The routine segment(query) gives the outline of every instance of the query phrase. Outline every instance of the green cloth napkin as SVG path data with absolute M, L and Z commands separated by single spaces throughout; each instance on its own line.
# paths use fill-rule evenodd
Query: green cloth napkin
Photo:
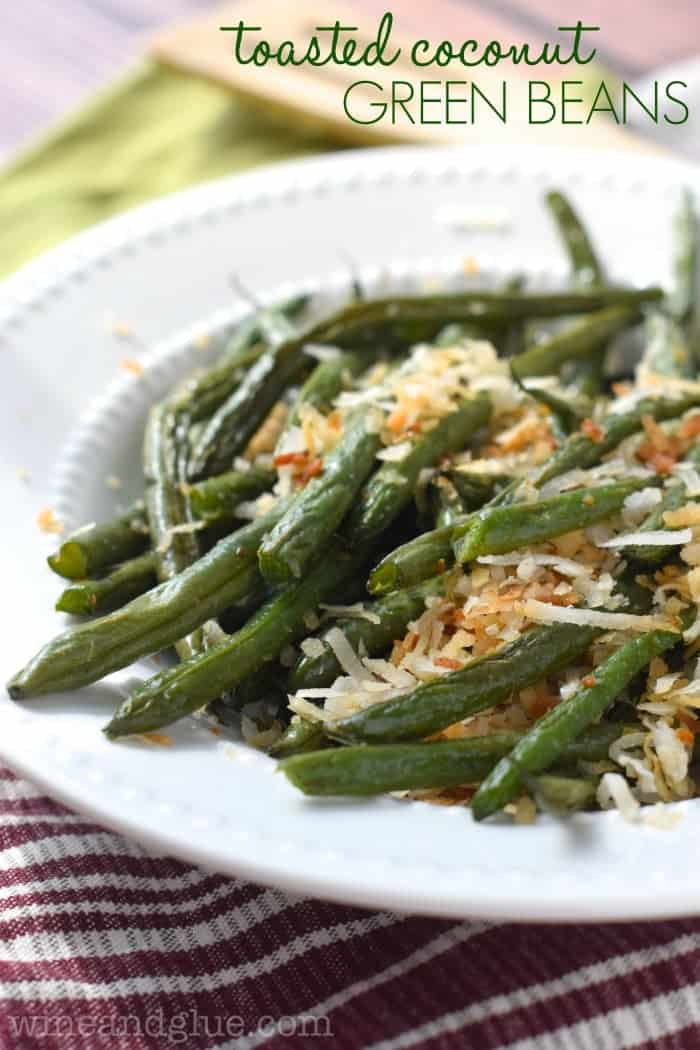
M 1 239 L 0 274 L 5 275 L 33 256 L 94 223 L 147 200 L 199 182 L 269 162 L 309 155 L 332 147 L 320 132 L 282 122 L 242 101 L 225 88 L 149 61 L 138 67 L 52 131 L 0 172 L 0 221 Z

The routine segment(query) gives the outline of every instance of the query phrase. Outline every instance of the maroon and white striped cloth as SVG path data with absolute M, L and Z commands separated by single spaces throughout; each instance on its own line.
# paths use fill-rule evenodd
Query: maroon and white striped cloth
M 45 797 L 28 783 L 0 768 L 0 1049 L 7 1050 L 160 1050 L 180 1046 L 190 1050 L 293 1050 L 327 1046 L 337 1050 L 453 1050 L 622 1050 L 696 1050 L 700 1045 L 700 920 L 643 924 L 550 927 L 436 920 L 370 912 L 301 898 L 190 868 L 170 858 L 151 855 Z
M 305 899 L 202 872 L 165 857 L 155 857 L 61 807 L 7 771 L 0 769 L 0 1050 L 238 1050 L 331 1047 L 335 1050 L 453 1050 L 623 1050 L 698 1050 L 700 1046 L 700 920 L 627 925 L 541 927 L 441 921 L 362 911 Z M 134 50 L 141 35 L 165 19 L 206 8 L 213 0 L 35 0 L 30 4 L 6 3 L 2 4 L 3 114 L 0 123 L 0 151 L 5 153 L 110 75 Z M 695 49 L 700 15 L 697 0 L 671 0 L 665 5 L 581 0 L 576 17 L 605 24 L 609 64 L 631 75 Z M 477 35 L 509 35 L 559 22 L 560 7 L 540 0 L 434 1 L 430 6 L 405 0 L 400 14 L 455 29 L 456 11 Z

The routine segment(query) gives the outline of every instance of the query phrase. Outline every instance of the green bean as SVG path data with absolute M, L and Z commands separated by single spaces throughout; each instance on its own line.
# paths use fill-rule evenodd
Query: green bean
M 676 248 L 673 261 L 674 283 L 672 291 L 668 297 L 668 304 L 671 314 L 680 325 L 687 325 L 692 322 L 693 314 L 696 312 L 699 250 L 698 245 L 698 219 L 692 194 L 688 189 L 682 195 L 679 207 L 674 217 L 674 235 Z
M 564 749 L 602 715 L 630 681 L 656 657 L 677 643 L 681 637 L 678 632 L 666 630 L 655 630 L 628 641 L 593 672 L 594 684 L 583 688 L 568 700 L 563 701 L 537 722 L 499 763 L 478 790 L 472 801 L 472 811 L 475 819 L 482 820 L 499 810 L 519 793 L 525 773 L 536 774 L 549 768 L 562 756 Z
M 534 476 L 534 484 L 539 487 L 555 477 L 571 469 L 585 469 L 597 463 L 624 439 L 642 428 L 644 417 L 648 415 L 659 421 L 675 418 L 700 403 L 700 395 L 690 395 L 676 399 L 645 398 L 627 413 L 611 413 L 601 421 L 595 438 L 580 432 L 573 434 L 552 455 Z M 423 534 L 387 554 L 370 575 L 369 586 L 370 593 L 377 595 L 385 594 L 399 587 L 410 586 L 449 567 L 453 560 L 450 529 L 440 528 Z
M 471 514 L 467 523 L 454 527 L 453 542 L 456 560 L 463 564 L 483 555 L 505 553 L 542 542 L 578 529 L 586 528 L 613 515 L 620 510 L 628 496 L 648 484 L 648 480 L 632 480 L 576 490 L 547 499 L 488 508 Z
M 456 468 L 448 471 L 444 474 L 454 486 L 469 512 L 483 506 L 489 501 L 499 498 L 506 488 L 512 484 L 513 479 L 507 475 L 489 474 L 481 474 L 467 469 Z
M 151 551 L 123 563 L 110 570 L 107 575 L 101 578 L 75 581 L 63 591 L 55 605 L 55 610 L 76 615 L 100 615 L 121 607 L 129 601 L 156 585 L 156 557 Z
M 63 540 L 58 550 L 47 559 L 50 568 L 60 576 L 73 580 L 80 580 L 98 573 L 120 562 L 137 556 L 148 546 L 149 538 L 143 501 L 137 501 L 119 516 L 105 523 L 84 525 Z
M 305 343 L 328 343 L 347 348 L 355 346 L 376 346 L 378 339 L 388 331 L 413 342 L 436 335 L 449 322 L 475 321 L 481 324 L 501 324 L 527 316 L 554 316 L 598 310 L 609 304 L 625 306 L 634 311 L 641 303 L 657 301 L 661 296 L 660 288 L 640 290 L 606 289 L 583 293 L 515 293 L 463 292 L 452 295 L 425 297 L 394 297 L 350 304 L 297 337 L 281 343 L 265 354 L 255 363 L 241 385 L 213 415 L 193 451 L 190 475 L 194 478 L 226 470 L 287 386 L 305 370 L 306 364 L 302 351 Z M 568 358 L 572 349 L 570 344 L 566 351 L 560 346 L 557 359 Z
M 700 395 L 695 394 L 672 399 L 668 398 L 645 398 L 628 412 L 610 413 L 598 423 L 596 434 L 592 438 L 581 432 L 575 433 L 556 451 L 536 474 L 533 480 L 538 487 L 555 477 L 573 469 L 586 469 L 595 465 L 627 437 L 642 429 L 644 416 L 649 416 L 657 421 L 669 420 L 680 416 L 690 409 L 700 404 Z
M 647 517 L 636 531 L 642 532 L 667 529 L 664 522 L 664 514 L 668 511 L 677 510 L 687 502 L 686 486 L 680 481 L 673 481 L 663 494 L 661 501 Z M 666 560 L 678 551 L 679 547 L 671 545 L 648 545 L 640 544 L 624 548 L 625 557 L 650 565 L 654 565 Z
M 295 754 L 300 754 L 325 748 L 331 746 L 331 742 L 324 737 L 322 723 L 309 721 L 296 718 L 291 722 L 282 736 L 269 749 L 268 753 L 277 758 L 285 758 Z
M 689 343 L 679 323 L 659 310 L 650 311 L 646 319 L 644 333 L 645 339 L 642 363 L 649 371 L 662 375 L 681 378 L 695 378 L 695 364 Z
M 583 288 L 598 286 L 605 282 L 604 271 L 585 227 L 569 200 L 561 192 L 551 191 L 546 194 L 546 202 L 552 215 L 556 222 L 558 230 L 566 248 L 576 285 Z
M 84 526 L 65 539 L 57 552 L 48 558 L 49 565 L 56 573 L 69 579 L 82 580 L 137 556 L 148 546 L 148 528 L 144 503 L 140 499 L 120 516 L 104 524 Z M 194 421 L 210 414 L 240 381 L 246 369 L 265 349 L 263 345 L 254 346 L 260 335 L 259 321 L 254 317 L 242 323 L 234 333 L 219 362 L 203 373 L 196 373 L 181 383 L 171 402 L 174 417 L 170 422 L 172 434 L 182 441 L 181 434 Z M 299 296 L 279 308 L 283 313 L 293 316 L 306 305 L 309 297 Z
M 575 286 L 585 289 L 603 285 L 605 281 L 604 270 L 583 222 L 566 196 L 558 191 L 552 191 L 546 195 L 546 202 L 556 223 L 567 253 Z M 567 380 L 577 389 L 579 398 L 592 398 L 599 395 L 603 386 L 606 352 L 604 345 L 585 356 L 569 362 Z M 566 420 L 561 416 L 564 429 L 568 432 L 574 429 L 573 421 L 567 425 Z
M 461 450 L 478 429 L 487 424 L 491 413 L 490 401 L 484 394 L 461 401 L 455 410 L 441 419 L 433 428 L 417 438 L 402 460 L 383 463 L 365 485 L 345 527 L 345 531 L 353 543 L 365 543 L 380 535 L 412 500 L 421 470 L 430 466 L 445 454 Z
M 144 473 L 146 484 L 146 506 L 152 545 L 157 557 L 158 575 L 161 581 L 171 578 L 194 561 L 199 553 L 196 538 L 192 532 L 176 531 L 188 522 L 187 497 L 180 487 L 177 466 L 177 440 L 175 436 L 175 416 L 170 402 L 164 401 L 151 408 L 147 422 L 144 443 Z
M 466 325 L 464 324 L 450 324 L 437 333 L 433 341 L 434 346 L 440 348 L 454 346 L 472 339 L 479 339 L 484 338 L 484 331 L 475 324 Z
M 451 540 L 455 525 L 451 524 L 424 533 L 398 547 L 383 558 L 370 574 L 368 585 L 369 592 L 376 597 L 386 595 L 398 589 L 412 586 L 427 578 L 443 572 L 454 560 Z
M 223 643 L 147 680 L 119 709 L 104 731 L 110 738 L 157 729 L 192 713 L 256 672 L 288 646 L 306 633 L 305 618 L 329 592 L 356 573 L 366 560 L 367 552 L 357 551 L 351 555 L 337 545 L 300 581 L 280 591 L 240 630 Z
M 268 582 L 277 584 L 301 577 L 340 524 L 374 465 L 377 453 L 381 446 L 381 415 L 359 409 L 345 424 L 343 434 L 338 444 L 325 458 L 322 475 L 312 479 L 293 499 L 287 512 L 262 542 L 259 552 L 259 563 L 262 574 Z
M 197 561 L 200 552 L 196 536 L 190 529 L 192 522 L 188 497 L 180 485 L 183 479 L 181 464 L 186 456 L 177 433 L 177 414 L 170 401 L 166 400 L 153 407 L 149 414 L 144 439 L 144 473 L 146 485 L 145 500 L 152 547 L 156 557 L 156 573 L 160 583 L 170 580 Z M 199 628 L 176 641 L 175 646 L 179 656 L 185 658 L 202 648 L 202 634 Z
M 509 515 L 504 515 L 505 508 L 513 512 L 512 522 L 521 521 L 528 535 L 534 536 L 535 532 L 530 531 L 530 520 L 537 517 L 538 512 L 528 511 L 526 507 L 549 508 L 548 500 L 530 504 L 514 504 L 510 502 L 515 490 L 512 484 L 499 492 L 480 512 L 473 512 L 451 526 L 443 526 L 422 534 L 397 548 L 384 557 L 370 574 L 368 585 L 369 592 L 376 596 L 385 595 L 401 587 L 411 586 L 450 567 L 455 559 L 455 546 L 461 548 L 460 535 L 476 537 L 479 529 L 480 515 L 488 518 L 493 510 L 495 524 L 506 522 L 510 531 Z M 542 528 L 554 525 L 551 519 L 542 517 Z M 571 495 L 583 498 L 588 490 L 579 490 Z M 587 513 L 598 506 L 595 497 L 593 504 L 585 509 Z M 580 526 L 576 524 L 569 524 L 569 531 Z M 568 518 L 557 519 L 561 522 L 573 520 Z M 600 492 L 602 487 L 590 490 Z M 636 485 L 640 483 L 620 483 Z
M 614 336 L 638 320 L 638 311 L 633 307 L 621 305 L 609 307 L 575 322 L 541 342 L 533 345 L 512 359 L 512 369 L 519 377 L 538 376 L 558 373 L 562 365 L 573 360 L 585 358 L 605 344 Z
M 284 511 L 283 503 L 268 514 L 223 539 L 198 561 L 173 579 L 159 585 L 111 614 L 69 629 L 48 643 L 7 686 L 12 699 L 23 699 L 49 692 L 76 688 L 90 683 L 144 656 L 170 645 L 224 610 L 260 592 L 261 584 L 256 562 L 257 550 L 261 538 Z
M 247 471 L 236 470 L 187 486 L 187 490 L 193 515 L 198 519 L 209 522 L 223 518 L 227 519 L 235 516 L 236 509 L 241 502 L 253 499 L 272 488 L 277 476 L 272 468 L 252 466 Z
M 292 784 L 307 795 L 326 796 L 368 796 L 394 791 L 449 788 L 478 783 L 522 740 L 524 734 L 516 731 L 497 731 L 486 736 L 412 744 L 363 745 L 306 753 L 299 753 L 280 762 L 280 768 Z M 565 753 L 567 758 L 594 761 L 606 758 L 611 745 L 624 731 L 623 726 L 594 726 L 579 739 L 570 744 Z
M 602 347 L 584 358 L 577 359 L 569 363 L 566 369 L 565 378 L 567 383 L 574 387 L 578 398 L 586 400 L 592 400 L 600 395 L 603 389 L 605 380 L 605 370 L 607 355 L 607 347 Z
M 376 656 L 387 650 L 395 640 L 403 637 L 410 622 L 419 617 L 424 611 L 427 598 L 443 593 L 445 582 L 442 577 L 436 577 L 413 588 L 398 591 L 371 604 L 367 610 L 373 620 L 357 617 L 340 618 L 330 629 L 340 629 L 355 650 L 363 647 L 368 656 Z M 328 686 L 343 672 L 334 652 L 328 641 L 328 629 L 319 636 L 325 647 L 322 654 L 314 657 L 303 656 L 292 671 L 289 680 L 290 692 Z
M 223 724 L 230 727 L 239 728 L 243 709 L 250 705 L 264 703 L 270 706 L 277 704 L 278 708 L 286 703 L 283 669 L 275 662 L 264 667 L 254 676 L 240 683 L 234 690 L 228 691 L 211 701 L 206 710 Z M 230 642 L 230 636 L 223 635 L 218 639 L 212 639 L 211 648 L 218 644 L 224 644 Z
M 503 645 L 493 652 L 471 660 L 462 669 L 420 686 L 408 694 L 371 706 L 356 714 L 326 725 L 327 734 L 344 742 L 361 743 L 380 743 L 413 740 L 429 736 L 461 720 L 504 701 L 515 689 L 523 689 L 568 666 L 585 652 L 600 632 L 593 628 L 567 624 L 530 629 L 513 642 Z
M 608 306 L 637 307 L 646 302 L 657 302 L 663 294 L 660 288 L 635 289 L 603 288 L 584 292 L 532 293 L 472 291 L 421 297 L 406 297 L 396 296 L 350 305 L 320 325 L 306 341 L 327 342 L 345 347 L 374 340 L 378 333 L 402 325 L 422 326 L 421 335 L 423 339 L 434 338 L 447 324 L 474 322 L 480 326 L 502 326 L 510 322 L 530 318 L 542 318 L 599 311 Z
M 455 485 L 448 477 L 442 475 L 435 478 L 431 485 L 431 491 L 433 495 L 433 514 L 436 528 L 440 528 L 453 525 L 464 518 L 468 512 L 468 506 L 459 493 Z
M 194 444 L 190 458 L 189 475 L 196 480 L 209 475 L 223 473 L 229 469 L 236 455 L 240 454 L 286 389 L 308 370 L 308 358 L 302 353 L 303 345 L 291 325 L 286 325 L 282 331 L 279 324 L 276 328 L 278 339 L 265 349 L 232 392 L 213 414 Z
M 369 364 L 368 355 L 345 352 L 318 363 L 301 388 L 287 420 L 285 430 L 300 423 L 300 410 L 304 405 L 312 407 L 324 414 L 329 412 L 336 397 L 348 383 L 348 378 L 357 374 Z
M 584 418 L 589 415 L 591 408 L 591 402 L 580 398 L 564 398 L 534 384 L 525 384 L 514 371 L 513 378 L 517 385 L 529 396 L 549 409 L 552 417 L 552 428 L 558 439 L 564 438 L 579 427 Z
M 257 311 L 237 325 L 215 365 L 202 372 L 197 371 L 178 386 L 176 398 L 176 409 L 182 434 L 186 433 L 192 425 L 210 416 L 232 392 L 242 379 L 246 370 L 266 351 L 260 313 Z M 300 295 L 284 303 L 275 310 L 285 318 L 295 318 L 308 304 L 308 296 Z M 269 325 L 269 309 L 267 313 Z

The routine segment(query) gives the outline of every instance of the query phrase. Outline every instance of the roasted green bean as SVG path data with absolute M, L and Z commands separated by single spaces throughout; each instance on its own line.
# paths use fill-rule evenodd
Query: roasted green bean
M 284 511 L 283 503 L 268 514 L 222 540 L 204 556 L 174 579 L 164 582 L 111 614 L 69 629 L 48 643 L 8 685 L 8 691 L 14 699 L 33 697 L 44 693 L 75 688 L 88 684 L 138 659 L 172 644 L 227 608 L 250 598 L 251 594 L 263 595 L 256 560 L 260 539 Z
M 137 501 L 118 517 L 105 523 L 84 525 L 64 539 L 56 553 L 49 556 L 47 561 L 53 571 L 65 578 L 73 580 L 81 580 L 98 573 L 118 563 L 139 555 L 149 545 L 149 536 L 143 501 Z
M 517 794 L 521 787 L 524 773 L 536 774 L 550 768 L 572 742 L 604 713 L 628 683 L 656 657 L 680 641 L 680 634 L 674 631 L 656 630 L 635 638 L 625 644 L 593 672 L 593 684 L 586 686 L 569 700 L 562 702 L 536 723 L 515 746 L 511 752 L 501 760 L 480 787 L 472 801 L 472 812 L 476 820 L 482 820 L 499 810 Z
M 151 551 L 123 563 L 110 570 L 108 574 L 101 578 L 74 581 L 61 594 L 55 605 L 56 610 L 75 615 L 101 615 L 123 606 L 129 601 L 156 585 L 156 557 Z
M 548 627 L 531 629 L 513 642 L 502 646 L 493 652 L 470 661 L 460 670 L 455 671 L 395 699 L 375 704 L 356 714 L 326 725 L 328 734 L 344 742 L 365 743 L 383 743 L 421 739 L 506 699 L 514 689 L 524 688 L 570 665 L 586 651 L 599 632 L 595 628 L 565 624 L 556 624 Z
M 280 767 L 292 784 L 306 794 L 321 796 L 366 796 L 394 791 L 447 788 L 478 783 L 488 775 L 499 760 L 512 751 L 524 737 L 522 732 L 498 731 L 486 736 L 413 744 L 382 744 L 354 746 L 306 753 L 298 752 L 280 763 Z M 583 759 L 593 761 L 606 759 L 611 745 L 624 731 L 623 725 L 592 726 L 584 735 L 568 745 L 563 754 L 569 760 Z
M 331 590 L 358 571 L 367 557 L 366 552 L 357 551 L 350 555 L 341 547 L 329 552 L 307 575 L 305 579 L 282 590 L 260 609 L 246 625 L 223 643 L 147 680 L 120 708 L 104 731 L 111 738 L 154 730 L 192 713 L 257 671 L 306 632 L 305 618 Z

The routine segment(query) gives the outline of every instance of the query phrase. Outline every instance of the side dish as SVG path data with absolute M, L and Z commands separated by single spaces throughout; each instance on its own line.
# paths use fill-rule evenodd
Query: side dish
M 570 260 L 570 283 L 563 291 L 532 291 L 517 274 L 503 288 L 369 299 L 355 286 L 352 300 L 332 315 L 309 321 L 306 297 L 255 312 L 235 330 L 215 367 L 192 374 L 150 412 L 144 439 L 144 497 L 110 522 L 86 526 L 64 539 L 48 565 L 68 582 L 55 608 L 87 618 L 50 640 L 7 686 L 15 701 L 83 686 L 172 645 L 179 659 L 137 686 L 104 729 L 110 739 L 155 732 L 202 709 L 276 757 L 289 782 L 308 795 L 372 795 L 391 792 L 441 803 L 467 803 L 478 821 L 504 810 L 525 823 L 539 811 L 557 814 L 615 806 L 632 818 L 641 806 L 692 798 L 700 686 L 695 664 L 700 640 L 700 313 L 697 297 L 698 222 L 690 195 L 683 195 L 676 219 L 673 287 L 637 289 L 612 284 L 577 213 L 562 193 L 550 192 L 546 201 Z

